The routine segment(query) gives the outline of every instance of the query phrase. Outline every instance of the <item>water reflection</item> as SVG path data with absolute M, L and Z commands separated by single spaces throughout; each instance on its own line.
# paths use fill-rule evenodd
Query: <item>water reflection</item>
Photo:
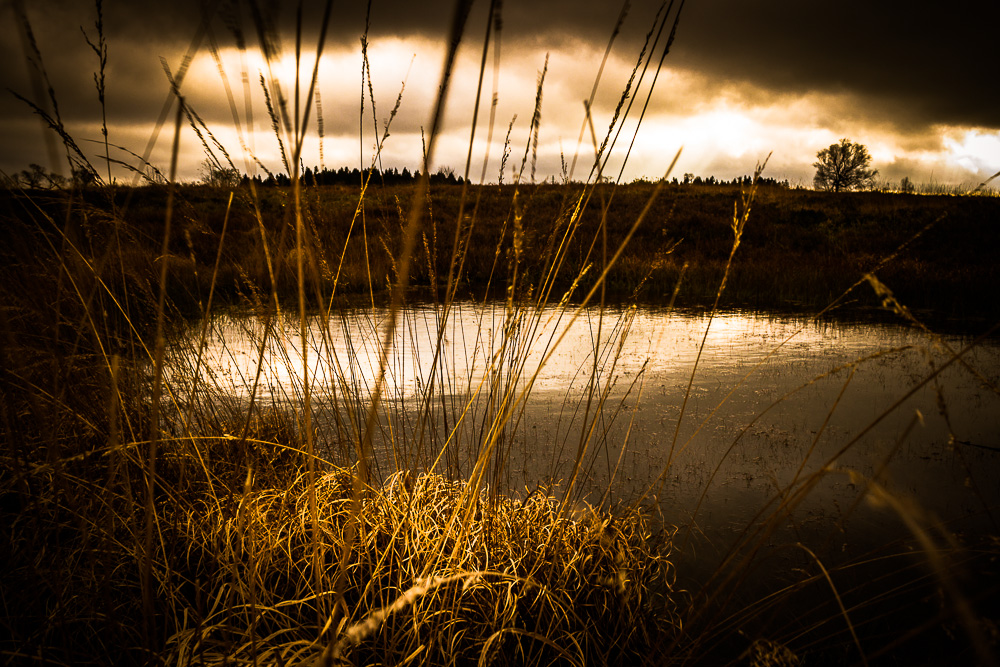
M 578 459 L 580 464 L 573 490 L 575 502 L 614 503 L 644 496 L 657 503 L 669 522 L 704 529 L 697 549 L 724 552 L 730 543 L 719 535 L 736 535 L 799 490 L 809 489 L 782 523 L 783 536 L 794 540 L 820 530 L 844 543 L 880 540 L 904 532 L 894 510 L 863 495 L 869 481 L 922 509 L 921 517 L 949 522 L 956 529 L 998 530 L 992 514 L 999 502 L 1000 440 L 1000 346 L 994 341 L 974 348 L 955 364 L 948 349 L 959 350 L 969 341 L 954 337 L 938 342 L 913 329 L 882 325 L 820 322 L 750 313 L 724 313 L 714 317 L 652 309 L 588 309 L 571 322 L 572 310 L 508 313 L 502 304 L 483 306 L 459 304 L 446 320 L 439 308 L 415 306 L 402 313 L 388 360 L 373 454 L 383 475 L 402 465 L 466 475 L 491 441 L 489 483 L 515 495 L 552 480 L 566 488 Z M 300 406 L 307 374 L 318 439 L 331 459 L 344 462 L 354 456 L 376 380 L 386 311 L 346 308 L 330 318 L 310 317 L 305 346 L 296 322 L 228 315 L 211 320 L 198 373 L 220 392 L 245 400 L 255 386 L 257 398 Z M 191 354 L 181 357 L 189 372 L 196 362 Z M 189 339 L 198 340 L 201 325 L 194 325 Z M 497 428 L 493 420 L 497 413 L 508 415 Z

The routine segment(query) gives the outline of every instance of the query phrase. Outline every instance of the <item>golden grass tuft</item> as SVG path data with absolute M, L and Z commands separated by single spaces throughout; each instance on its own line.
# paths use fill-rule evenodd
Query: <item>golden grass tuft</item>
M 539 490 L 519 501 L 480 491 L 461 547 L 453 550 L 451 518 L 467 491 L 467 483 L 450 481 L 438 475 L 399 473 L 362 494 L 362 510 L 351 516 L 353 469 L 334 469 L 317 478 L 315 488 L 324 579 L 331 583 L 350 522 L 357 521 L 353 560 L 347 564 L 343 609 L 328 610 L 332 591 L 315 591 L 308 587 L 312 540 L 305 473 L 290 488 L 252 491 L 224 511 L 193 505 L 182 522 L 183 542 L 188 544 L 186 595 L 174 599 L 174 616 L 185 620 L 166 644 L 165 663 L 184 664 L 191 659 L 208 664 L 287 663 L 328 653 L 357 664 L 399 663 L 419 652 L 421 664 L 534 664 L 633 664 L 668 643 L 679 629 L 670 556 L 672 531 L 657 526 L 650 512 L 638 508 L 614 516 L 585 507 L 571 516 L 559 516 L 557 499 Z M 327 622 L 339 625 L 318 642 L 317 611 L 327 610 Z

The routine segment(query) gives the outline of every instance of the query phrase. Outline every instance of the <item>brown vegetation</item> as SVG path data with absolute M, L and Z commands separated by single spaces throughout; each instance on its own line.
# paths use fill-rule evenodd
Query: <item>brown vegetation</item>
M 916 196 L 891 193 L 825 193 L 774 187 L 761 188 L 741 250 L 721 301 L 721 307 L 805 312 L 821 310 L 872 271 L 909 307 L 934 322 L 952 318 L 988 320 L 1000 312 L 998 265 L 986 250 L 1000 241 L 1000 199 L 988 197 Z M 237 190 L 231 207 L 227 207 L 228 191 L 193 185 L 179 191 L 179 218 L 171 238 L 169 295 L 180 311 L 195 316 L 214 283 L 216 303 L 234 305 L 258 302 L 274 289 L 282 298 L 294 297 L 298 286 L 292 197 L 287 189 L 265 188 L 255 200 L 248 189 Z M 698 308 L 711 306 L 725 265 L 731 233 L 727 222 L 737 190 L 729 187 L 669 185 L 658 198 L 624 254 L 605 280 L 609 298 L 666 304 L 686 267 L 676 304 Z M 361 201 L 359 187 L 331 186 L 303 189 L 303 213 L 306 224 L 306 278 L 314 308 L 316 293 L 385 298 L 396 277 L 395 256 L 401 246 L 408 187 L 372 188 Z M 86 221 L 79 231 L 92 244 L 120 243 L 125 259 L 112 281 L 127 280 L 151 294 L 162 229 L 166 189 L 150 187 L 115 194 L 118 201 L 132 200 L 121 221 L 111 224 L 101 210 L 103 193 L 89 192 L 76 201 L 55 195 L 47 202 L 10 191 L 4 197 L 6 246 L 16 248 L 21 234 L 41 234 L 58 244 L 59 221 L 77 208 Z M 513 186 L 473 186 L 469 195 L 477 201 L 475 224 L 468 232 L 461 274 L 457 276 L 457 294 L 463 298 L 503 297 L 513 238 Z M 546 262 L 584 185 L 522 187 L 517 207 L 523 239 L 521 288 L 538 287 L 545 275 Z M 449 271 L 461 186 L 433 186 L 429 192 L 428 209 L 409 279 L 416 299 L 440 296 Z M 651 183 L 608 188 L 607 216 L 596 203 L 585 210 L 554 287 L 564 292 L 586 266 L 597 261 L 591 242 L 605 217 L 609 247 L 618 247 L 653 190 Z M 837 309 L 852 316 L 880 309 L 878 297 L 866 287 L 853 290 Z M 51 222 L 31 208 L 41 205 Z M 213 269 L 222 245 L 217 274 Z M 268 223 L 261 229 L 256 214 Z
M 156 185 L 130 190 L 106 184 L 93 168 L 69 191 L 8 190 L 0 204 L 0 421 L 5 445 L 0 453 L 0 654 L 10 662 L 49 664 L 622 664 L 698 662 L 753 660 L 757 665 L 798 660 L 792 650 L 763 636 L 741 636 L 757 606 L 730 602 L 726 583 L 753 572 L 748 561 L 715 574 L 700 598 L 674 590 L 671 526 L 646 505 L 592 508 L 571 502 L 583 452 L 601 430 L 597 363 L 590 370 L 593 390 L 566 407 L 585 414 L 579 454 L 562 489 L 541 487 L 520 499 L 499 484 L 512 444 L 503 436 L 531 394 L 526 343 L 545 306 L 558 304 L 567 320 L 579 315 L 575 304 L 606 303 L 611 295 L 719 307 L 772 307 L 874 303 L 863 275 L 872 272 L 912 306 L 996 315 L 995 265 L 981 250 L 995 247 L 997 200 L 859 194 L 839 197 L 785 190 L 711 189 L 663 184 L 428 187 L 426 177 L 448 84 L 445 76 L 428 134 L 423 179 L 410 188 L 304 187 L 295 171 L 307 123 L 299 117 L 289 141 L 290 187 L 258 190 Z M 223 304 L 243 305 L 268 338 L 294 315 L 304 340 L 307 316 L 351 300 L 389 302 L 387 322 L 371 324 L 384 337 L 382 370 L 402 304 L 415 286 L 441 310 L 441 338 L 455 297 L 503 301 L 502 351 L 473 392 L 490 407 L 476 415 L 473 470 L 460 480 L 409 464 L 407 446 L 446 456 L 473 399 L 456 402 L 442 432 L 428 433 L 433 405 L 444 401 L 447 378 L 433 377 L 419 390 L 417 435 L 391 433 L 394 459 L 381 470 L 372 450 L 373 432 L 394 425 L 382 388 L 341 392 L 342 461 L 331 461 L 316 438 L 308 363 L 302 362 L 301 394 L 292 401 L 263 401 L 253 381 L 238 401 L 199 366 L 201 343 L 166 354 L 168 338 L 193 317 L 212 318 Z M 957 594 L 942 603 L 982 661 L 991 660 L 990 619 Z M 832 636 L 838 650 L 864 661 L 868 650 L 851 628 L 851 637 Z M 926 547 L 921 555 L 946 585 L 949 552 Z M 807 628 L 817 632 L 851 616 L 842 606 Z M 800 496 L 779 500 L 769 520 L 778 524 Z M 658 34 L 671 34 L 678 17 L 664 12 Z M 76 147 L 56 119 L 48 118 L 68 147 Z M 788 589 L 766 595 L 768 605 L 779 605 Z M 457 47 L 462 21 L 456 20 L 449 59 Z M 613 367 L 615 350 L 594 352 Z M 794 490 L 807 494 L 811 478 Z

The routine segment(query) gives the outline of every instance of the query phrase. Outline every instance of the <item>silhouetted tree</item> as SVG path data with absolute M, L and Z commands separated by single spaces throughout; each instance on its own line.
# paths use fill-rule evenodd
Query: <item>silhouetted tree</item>
M 75 187 L 84 188 L 89 187 L 95 184 L 97 180 L 97 175 L 93 170 L 84 168 L 72 167 L 72 181 Z
M 22 170 L 17 178 L 25 187 L 30 189 L 41 188 L 56 189 L 65 187 L 66 183 L 66 179 L 58 174 L 49 172 L 40 165 L 31 163 L 28 170 Z
M 870 169 L 871 157 L 865 146 L 843 138 L 839 142 L 819 151 L 817 155 L 818 161 L 813 165 L 817 170 L 814 180 L 814 184 L 817 189 L 837 192 L 867 188 L 873 184 L 877 171 Z
M 209 159 L 204 159 L 202 166 L 202 175 L 201 182 L 206 185 L 223 188 L 233 188 L 238 186 L 242 179 L 242 174 L 236 169 L 232 167 L 223 167 L 217 163 Z

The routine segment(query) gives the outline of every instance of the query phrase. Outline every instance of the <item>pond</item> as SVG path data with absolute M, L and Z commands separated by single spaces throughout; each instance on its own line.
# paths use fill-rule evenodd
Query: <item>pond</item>
M 415 304 L 399 314 L 373 423 L 369 454 L 377 477 L 405 467 L 467 477 L 480 457 L 486 464 L 484 481 L 494 490 L 519 497 L 549 483 L 557 498 L 569 493 L 573 508 L 641 501 L 655 505 L 666 523 L 682 527 L 676 537 L 678 571 L 689 586 L 717 573 L 728 556 L 766 561 L 767 579 L 809 564 L 802 543 L 826 563 L 855 562 L 882 548 L 899 555 L 912 547 L 915 527 L 946 543 L 955 534 L 998 535 L 996 511 L 1000 503 L 1000 343 L 992 338 L 970 347 L 969 336 L 936 337 L 912 327 L 740 312 L 705 315 L 650 307 L 509 309 L 504 303 L 459 303 L 446 315 L 440 307 Z M 197 342 L 204 332 L 203 355 L 177 354 L 175 361 L 226 397 L 302 408 L 307 368 L 310 414 L 318 451 L 332 463 L 354 462 L 378 380 L 381 343 L 389 313 L 382 308 L 351 308 L 309 317 L 304 348 L 298 319 L 265 319 L 229 314 L 191 325 L 187 340 Z

